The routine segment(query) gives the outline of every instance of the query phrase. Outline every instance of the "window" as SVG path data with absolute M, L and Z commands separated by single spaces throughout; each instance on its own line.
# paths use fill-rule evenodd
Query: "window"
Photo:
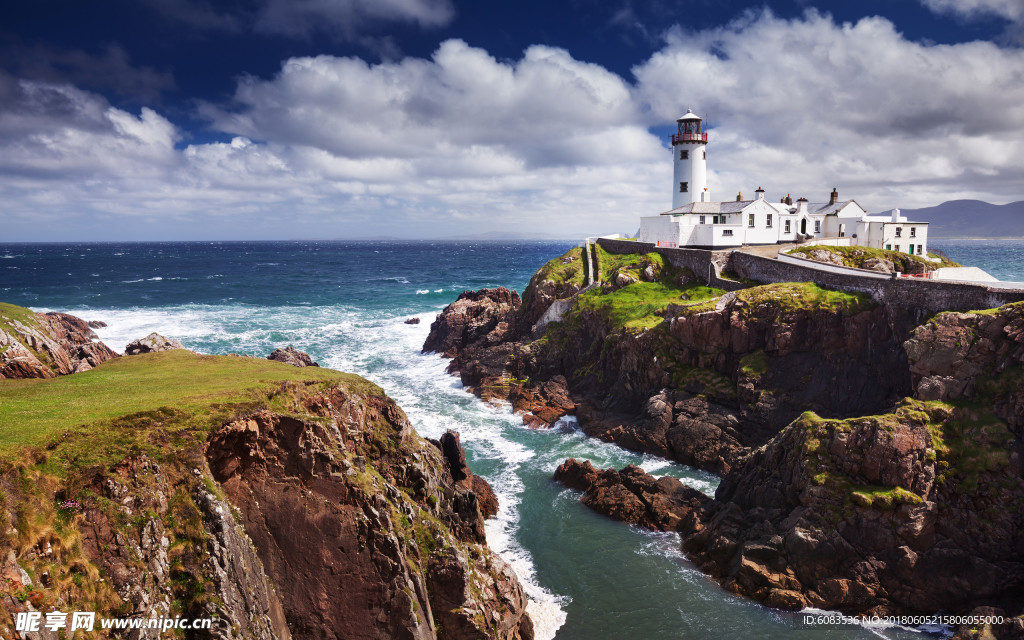
M 895 237 L 899 238 L 901 235 L 902 228 L 900 227 L 896 227 L 895 230 Z
M 706 150 L 702 150 L 702 159 L 706 159 Z
M 839 227 L 839 232 L 838 236 L 841 237 L 845 237 L 845 224 L 840 224 Z
M 898 245 L 895 245 L 894 249 L 896 252 L 900 252 L 900 245 L 896 244 Z
M 789 220 L 785 220 L 784 223 L 784 233 L 790 233 L 791 231 L 791 221 Z
M 720 220 L 719 216 L 715 215 L 714 217 L 713 215 L 713 222 L 714 224 L 718 224 L 720 221 Z M 724 220 L 721 221 L 724 223 Z
M 682 193 L 688 192 L 688 182 L 680 182 L 680 192 L 684 192 Z
M 689 159 L 688 150 L 680 150 L 680 160 L 685 160 Z
M 814 231 L 816 234 L 821 232 L 821 221 L 819 220 L 815 220 L 814 227 Z
M 888 251 L 892 249 L 891 244 L 886 244 L 884 249 Z
M 911 226 L 909 236 L 912 238 L 916 237 L 916 228 L 912 227 Z
M 917 245 L 917 255 L 922 255 L 923 247 L 921 244 Z
M 724 229 L 722 233 L 723 236 L 732 236 L 733 234 L 733 230 L 731 229 Z
M 706 216 L 702 215 L 700 216 L 699 217 L 699 224 L 706 224 Z
M 752 214 L 748 214 L 748 227 L 750 228 L 754 228 L 755 224 L 755 214 L 751 213 Z
M 771 228 L 772 226 L 773 218 L 772 214 L 767 214 L 766 228 Z

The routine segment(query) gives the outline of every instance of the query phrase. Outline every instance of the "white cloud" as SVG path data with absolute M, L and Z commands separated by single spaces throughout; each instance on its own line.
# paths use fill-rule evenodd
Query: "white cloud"
M 673 30 L 664 49 L 635 69 L 638 97 L 649 103 L 658 120 L 671 121 L 686 104 L 708 113 L 714 126 L 708 149 L 709 168 L 718 171 L 713 183 L 720 198 L 763 184 L 770 193 L 825 197 L 833 185 L 870 207 L 926 205 L 965 196 L 997 200 L 1020 199 L 1024 166 L 1024 152 L 1005 141 L 1020 138 L 1024 126 L 1024 51 L 983 42 L 931 46 L 907 40 L 884 18 L 865 18 L 855 23 L 837 24 L 829 17 L 811 11 L 800 19 L 784 20 L 767 13 L 749 14 L 726 27 L 695 33 Z
M 201 112 L 227 141 L 179 146 L 182 132 L 152 108 L 133 113 L 116 109 L 100 96 L 63 84 L 20 81 L 0 75 L 0 212 L 6 239 L 106 238 L 332 238 L 373 235 L 438 237 L 508 228 L 572 236 L 636 229 L 638 215 L 657 213 L 670 205 L 671 155 L 647 127 L 670 124 L 687 106 L 709 114 L 713 127 L 708 154 L 713 196 L 726 199 L 763 185 L 771 196 L 825 198 L 833 185 L 874 211 L 891 206 L 915 207 L 968 196 L 1001 203 L 1023 198 L 1024 164 L 1024 51 L 983 42 L 933 46 L 906 40 L 887 20 L 872 17 L 847 25 L 813 12 L 788 21 L 766 13 L 750 14 L 723 28 L 691 33 L 674 29 L 661 50 L 635 69 L 635 83 L 553 47 L 532 46 L 517 60 L 500 60 L 457 39 L 443 43 L 430 59 L 410 58 L 382 64 L 329 56 L 290 59 L 270 78 L 243 77 L 230 105 L 204 105 Z
M 941 13 L 951 13 L 973 18 L 979 16 L 992 15 L 999 16 L 1014 21 L 1024 20 L 1024 4 L 1019 0 L 920 0 L 923 4 L 932 10 Z

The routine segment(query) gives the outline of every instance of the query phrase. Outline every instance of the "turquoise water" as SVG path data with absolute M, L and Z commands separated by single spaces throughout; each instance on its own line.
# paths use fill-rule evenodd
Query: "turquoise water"
M 713 494 L 718 479 L 710 474 L 585 438 L 571 419 L 549 430 L 529 430 L 506 407 L 486 405 L 464 391 L 457 378 L 446 374 L 444 358 L 419 352 L 435 314 L 464 290 L 503 285 L 522 291 L 531 275 L 542 263 L 572 247 L 572 242 L 486 243 L 206 243 L 39 245 L 0 245 L 0 300 L 43 310 L 58 310 L 109 323 L 99 334 L 114 350 L 152 331 L 180 339 L 187 347 L 206 353 L 242 352 L 263 355 L 288 343 L 308 352 L 323 365 L 361 374 L 378 383 L 401 404 L 422 435 L 436 437 L 449 428 L 460 431 L 472 468 L 493 484 L 501 502 L 500 514 L 487 525 L 489 544 L 515 567 L 531 598 L 530 608 L 540 639 L 831 638 L 924 638 L 926 634 L 899 630 L 819 630 L 794 628 L 793 617 L 728 594 L 693 568 L 681 553 L 676 535 L 650 533 L 612 521 L 582 507 L 578 494 L 550 481 L 555 467 L 567 457 L 587 458 L 600 467 L 638 464 L 656 475 L 671 474 L 700 490 Z M 941 246 L 952 258 L 967 264 L 980 255 L 986 270 L 1012 280 L 1024 280 L 1021 255 L 1020 241 L 992 255 L 992 243 Z M 419 316 L 420 325 L 406 325 L 404 319 Z

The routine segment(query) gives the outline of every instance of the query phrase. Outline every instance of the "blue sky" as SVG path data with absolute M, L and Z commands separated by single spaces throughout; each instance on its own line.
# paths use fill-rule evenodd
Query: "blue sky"
M 833 186 L 871 210 L 920 207 L 965 197 L 1002 203 L 1024 199 L 1024 0 L 869 0 L 850 2 L 705 0 L 460 2 L 455 0 L 237 0 L 217 4 L 185 0 L 109 0 L 99 3 L 40 0 L 7 7 L 0 32 L 0 241 L 445 237 L 494 232 L 567 236 L 635 230 L 638 217 L 668 209 L 671 196 L 671 158 L 666 141 L 674 119 L 690 108 L 710 118 L 709 185 L 715 199 L 732 199 L 763 185 L 769 197 L 826 198 Z

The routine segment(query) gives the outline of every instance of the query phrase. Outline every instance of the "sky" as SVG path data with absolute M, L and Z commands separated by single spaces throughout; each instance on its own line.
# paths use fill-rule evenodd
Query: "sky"
M 6 4 L 0 27 L 0 241 L 251 240 L 548 236 L 562 238 L 635 231 L 639 217 L 670 209 L 673 184 L 669 135 L 687 108 L 707 117 L 709 186 L 712 199 L 730 200 L 763 186 L 767 196 L 826 200 L 833 186 L 871 211 L 929 206 L 956 199 L 978 199 L 1000 204 L 1024 199 L 1024 0 L 545 0 L 238 0 L 207 2 L 196 0 L 38 0 Z

